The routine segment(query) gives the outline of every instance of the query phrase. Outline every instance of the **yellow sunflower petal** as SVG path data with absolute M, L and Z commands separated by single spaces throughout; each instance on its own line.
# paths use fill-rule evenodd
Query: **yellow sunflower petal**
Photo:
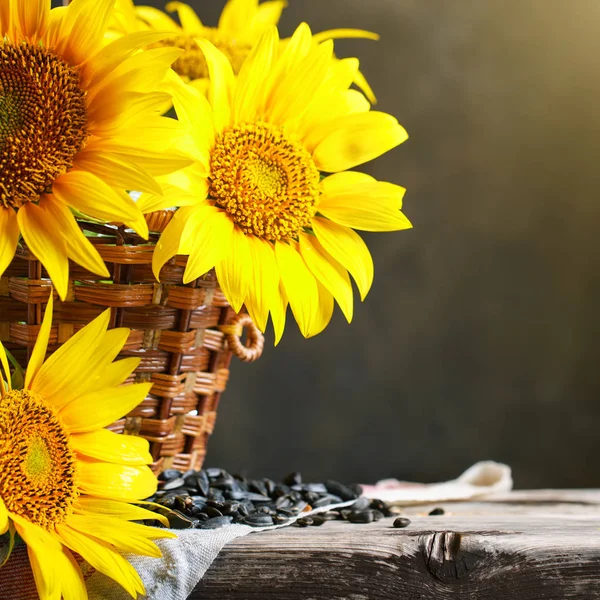
M 17 18 L 19 22 L 19 28 L 23 37 L 33 40 L 39 39 L 43 33 L 46 27 L 49 15 L 49 3 L 45 0 L 29 0 L 26 2 L 15 2 L 14 5 L 15 10 L 12 16 Z
M 49 532 L 17 515 L 12 514 L 11 517 L 18 533 L 27 545 L 29 559 L 40 600 L 58 600 L 61 596 L 60 579 L 55 556 L 62 551 L 61 542 Z
M 5 381 L 9 391 L 11 388 L 11 376 L 8 359 L 4 346 L 0 341 L 0 365 L 1 369 L 0 376 L 0 397 L 2 397 L 7 390 L 5 383 Z
M 233 231 L 233 221 L 222 211 L 215 209 L 208 214 L 205 210 L 201 213 L 196 211 L 186 226 L 190 228 L 190 235 L 193 239 L 193 244 L 188 253 L 182 249 L 182 253 L 189 255 L 183 279 L 184 283 L 188 283 L 206 273 L 223 259 L 230 247 Z M 202 214 L 202 218 L 196 218 L 198 214 Z M 184 230 L 182 236 L 186 235 Z
M 135 53 L 122 62 L 118 67 L 98 84 L 90 87 L 87 100 L 90 119 L 97 119 L 102 113 L 98 111 L 107 108 L 104 104 L 106 97 L 112 98 L 112 105 L 126 94 L 132 92 L 140 92 L 149 93 L 154 92 L 166 75 L 171 65 L 184 52 L 180 49 L 167 47 L 148 50 L 143 52 Z
M 323 83 L 329 70 L 333 53 L 333 42 L 326 42 L 313 50 L 293 69 L 283 78 L 278 86 L 274 88 L 270 96 L 268 121 L 278 125 L 284 125 L 289 121 L 299 117 L 307 110 L 315 95 Z
M 139 594 L 144 594 L 145 590 L 140 577 L 130 563 L 117 552 L 105 544 L 75 530 L 64 523 L 56 526 L 56 530 L 62 541 L 70 548 L 77 553 L 95 569 L 111 578 L 121 585 L 134 599 Z
M 9 527 L 9 514 L 3 501 L 0 496 L 0 535 L 4 535 L 8 531 Z
M 264 87 L 272 68 L 279 42 L 279 37 L 277 29 L 273 27 L 266 32 L 253 49 L 244 63 L 238 76 L 235 96 L 233 100 L 233 107 L 232 118 L 234 122 L 252 121 L 256 117 L 265 91 Z
M 74 513 L 86 515 L 101 515 L 125 520 L 134 521 L 150 520 L 154 519 L 159 521 L 168 527 L 169 523 L 167 518 L 159 514 L 137 505 L 115 500 L 94 498 L 87 496 L 80 496 L 77 500 L 74 506 Z
M 52 322 L 53 312 L 53 295 L 51 289 L 46 308 L 40 329 L 27 367 L 24 384 L 24 389 L 29 389 L 34 378 L 42 366 L 46 356 Z
M 283 0 L 270 0 L 265 2 L 260 2 L 249 27 L 249 39 L 256 39 L 266 31 L 270 27 L 277 25 L 281 17 L 282 12 L 288 3 Z
M 274 300 L 270 307 L 272 323 L 273 323 L 274 337 L 274 345 L 277 346 L 282 338 L 285 328 L 288 303 L 287 297 L 281 283 L 280 282 L 279 293 Z
M 53 406 L 55 410 L 59 410 L 76 399 L 93 391 L 110 388 L 110 368 L 119 363 L 108 364 L 113 361 L 127 340 L 130 330 L 126 328 L 112 329 L 101 335 L 82 353 L 75 357 L 71 354 L 71 364 L 77 367 L 63 379 L 63 385 L 51 393 L 47 393 L 46 398 Z
M 361 90 L 372 104 L 377 104 L 377 99 L 371 87 L 364 76 L 362 72 L 358 71 L 355 76 L 354 81 L 355 85 Z
M 231 64 L 225 55 L 212 44 L 206 40 L 201 39 L 197 39 L 196 42 L 203 52 L 207 63 L 210 77 L 209 100 L 213 108 L 213 115 L 216 132 L 221 132 L 225 126 L 229 123 L 231 111 L 231 97 L 235 82 L 235 78 Z
M 78 475 L 82 492 L 100 498 L 106 498 L 115 500 L 134 501 L 149 497 L 157 490 L 157 480 L 149 467 L 116 465 L 100 461 L 78 460 Z
M 182 29 L 177 23 L 162 11 L 156 8 L 148 6 L 139 6 L 135 8 L 139 17 L 157 30 L 164 31 L 181 33 Z
M 99 49 L 113 9 L 114 0 L 73 0 L 64 14 L 63 34 L 59 51 L 70 64 L 78 64 L 86 62 Z
M 258 0 L 228 0 L 221 14 L 217 28 L 232 37 L 244 30 L 252 21 L 257 10 Z
M 394 117 L 385 113 L 372 111 L 364 113 L 357 113 L 336 119 L 322 126 L 322 139 L 313 152 L 313 158 L 318 168 L 325 172 L 333 172 L 344 171 L 369 161 L 381 155 L 405 141 L 408 137 L 407 133 Z
M 88 152 L 84 150 L 77 155 L 74 161 L 74 168 L 83 171 L 89 172 L 113 187 L 157 194 L 161 195 L 161 187 L 151 175 L 144 169 L 136 165 L 130 160 L 113 155 L 106 155 L 96 152 Z
M 215 140 L 215 129 L 212 110 L 205 96 L 191 86 L 182 84 L 176 86 L 173 91 L 173 101 L 178 117 L 189 126 L 191 134 L 199 150 L 204 158 L 203 162 L 207 167 L 209 163 L 210 152 Z
M 40 200 L 39 205 L 46 217 L 48 227 L 53 227 L 62 234 L 69 258 L 91 272 L 104 277 L 111 277 L 109 272 L 99 253 L 80 229 L 73 215 L 63 203 L 55 197 L 44 195 Z
M 380 39 L 379 34 L 372 32 L 358 29 L 338 28 L 339 29 L 326 30 L 313 35 L 313 40 L 318 43 L 328 40 L 343 39 L 368 39 L 376 41 Z
M 310 337 L 313 319 L 318 310 L 319 294 L 316 280 L 306 265 L 297 249 L 286 243 L 277 242 L 275 246 L 275 254 L 282 282 L 293 313 L 302 334 L 306 337 Z
M 154 461 L 150 454 L 148 441 L 138 436 L 116 434 L 106 429 L 100 429 L 86 433 L 73 434 L 70 438 L 71 445 L 76 452 L 82 455 L 112 463 L 139 466 L 150 464 Z
M 300 236 L 299 245 L 303 259 L 315 277 L 332 295 L 338 303 L 348 322 L 352 322 L 353 314 L 353 295 L 352 286 L 347 272 L 323 247 L 315 236 L 304 234 Z
M 110 309 L 108 309 L 79 331 L 49 357 L 40 368 L 33 378 L 29 389 L 39 394 L 48 400 L 63 401 L 63 393 L 70 388 L 70 384 L 80 368 L 84 366 L 98 346 L 106 331 L 110 320 Z
M 317 308 L 317 310 L 313 316 L 309 333 L 311 337 L 317 335 L 323 331 L 329 323 L 333 314 L 334 306 L 334 299 L 330 292 L 319 282 L 317 280 L 317 284 L 319 292 L 319 298 Z
M 411 223 L 399 209 L 404 188 L 383 182 L 374 182 L 356 186 L 353 190 L 340 191 L 334 194 L 322 194 L 319 203 L 319 213 L 339 224 L 365 231 L 393 231 L 411 228 Z M 400 188 L 397 192 L 395 188 Z
M 0 275 L 2 275 L 14 257 L 19 237 L 19 227 L 16 213 L 13 209 L 2 206 L 0 209 Z
M 252 257 L 249 243 L 246 235 L 237 227 L 235 227 L 229 241 L 229 250 L 221 261 L 216 264 L 216 272 L 220 287 L 236 313 L 240 311 L 245 300 L 248 289 L 251 283 L 252 269 Z
M 127 378 L 132 374 L 139 365 L 141 358 L 133 357 L 128 357 L 112 363 L 102 370 L 97 379 L 102 382 L 103 387 L 109 388 L 118 386 L 124 383 Z
M 40 261 L 47 271 L 61 299 L 65 300 L 68 290 L 68 276 L 69 270 L 66 245 L 60 231 L 47 228 L 47 222 L 44 211 L 36 204 L 30 202 L 22 205 L 17 214 L 19 228 L 25 241 L 32 252 Z
M 56 196 L 67 205 L 93 217 L 110 222 L 112 221 L 124 223 L 132 228 L 141 236 L 147 239 L 148 233 L 146 221 L 130 196 L 124 191 L 115 189 L 91 173 L 83 171 L 70 171 L 56 180 L 53 186 L 53 191 Z
M 292 36 L 286 43 L 285 48 L 277 64 L 277 69 L 274 74 L 274 80 L 277 85 L 286 74 L 301 62 L 307 55 L 313 47 L 313 42 L 312 33 L 307 23 L 303 22 L 297 27 Z
M 69 550 L 63 546 L 61 554 L 57 556 L 59 564 L 60 579 L 62 590 L 62 596 L 63 600 L 87 600 L 87 588 L 79 565 Z
M 319 202 L 325 198 L 330 200 L 337 196 L 346 196 L 352 193 L 361 196 L 367 196 L 374 201 L 383 200 L 391 202 L 396 208 L 401 209 L 403 199 L 406 189 L 401 186 L 387 182 L 378 181 L 370 175 L 354 171 L 345 171 L 325 177 L 320 183 L 322 192 Z
M 172 1 L 167 3 L 165 7 L 168 12 L 177 12 L 181 24 L 184 31 L 188 34 L 192 34 L 201 33 L 203 30 L 203 25 L 196 13 L 189 5 L 178 1 Z
M 257 326 L 261 331 L 265 332 L 269 312 L 275 304 L 279 302 L 279 271 L 273 247 L 270 243 L 254 236 L 249 236 L 248 240 L 252 256 L 252 274 L 253 279 L 247 293 L 246 306 L 250 315 Z
M 169 184 L 163 184 L 163 192 L 161 195 L 147 194 L 143 194 L 137 199 L 136 203 L 139 209 L 145 214 L 153 212 L 177 207 L 192 206 L 201 203 L 206 197 L 208 189 L 207 181 L 204 186 L 206 191 L 199 189 L 198 196 L 189 193 Z
M 346 269 L 350 272 L 357 284 L 361 298 L 363 301 L 371 286 L 373 279 L 373 261 L 367 246 L 359 235 L 351 229 L 323 218 L 315 217 L 312 221 L 313 230 L 325 250 L 330 254 Z
M 90 432 L 108 425 L 121 418 L 142 402 L 152 387 L 152 383 L 140 383 L 91 392 L 75 399 L 60 410 L 59 414 L 61 419 L 72 433 L 81 433 Z
M 83 67 L 83 77 L 88 77 L 90 87 L 97 87 L 107 76 L 111 75 L 120 64 L 135 52 L 163 39 L 165 35 L 163 31 L 137 31 L 119 38 L 104 47 L 88 62 Z
M 365 113 L 370 110 L 370 105 L 366 98 L 359 92 L 355 90 L 347 90 L 333 94 L 328 94 L 314 100 L 303 118 L 303 131 L 302 135 L 304 147 L 311 153 L 322 140 L 322 127 L 333 120 L 355 113 Z
M 169 151 L 169 155 L 164 155 L 164 150 L 160 151 L 142 147 L 131 146 L 126 142 L 109 139 L 106 140 L 95 140 L 88 144 L 88 148 L 93 144 L 94 150 L 100 153 L 109 153 L 120 158 L 129 159 L 137 165 L 143 168 L 153 175 L 159 176 L 163 176 L 172 172 L 190 165 L 194 160 L 170 147 Z
M 186 207 L 176 211 L 173 217 L 164 229 L 153 253 L 152 260 L 152 270 L 157 280 L 160 280 L 160 272 L 165 263 L 178 253 L 180 244 L 181 236 L 194 207 Z
M 109 517 L 96 515 L 81 515 L 73 514 L 68 521 L 69 526 L 83 534 L 88 533 L 101 540 L 112 545 L 123 552 L 128 552 L 157 558 L 161 556 L 161 551 L 151 539 L 173 539 L 177 537 L 173 532 Z
M 10 37 L 11 31 L 10 33 L 11 19 L 10 14 L 11 4 L 11 0 L 0 0 L 0 34 L 4 35 L 6 32 Z

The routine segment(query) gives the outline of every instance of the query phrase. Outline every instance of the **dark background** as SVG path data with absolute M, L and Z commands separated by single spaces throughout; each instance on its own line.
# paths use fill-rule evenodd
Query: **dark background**
M 337 27 L 360 27 L 381 33 L 381 42 L 356 41 L 336 43 L 339 56 L 357 55 L 379 98 L 378 109 L 393 113 L 411 134 L 408 142 L 364 168 L 375 176 L 408 187 L 404 210 L 414 224 L 414 231 L 364 235 L 375 260 L 375 283 L 364 304 L 357 303 L 354 322 L 348 326 L 338 309 L 329 328 L 315 339 L 303 340 L 291 318 L 282 343 L 273 349 L 271 335 L 262 359 L 254 365 L 234 364 L 208 453 L 208 464 L 255 476 L 281 477 L 291 470 L 301 470 L 307 479 L 333 478 L 366 482 L 385 477 L 432 481 L 454 477 L 476 460 L 493 459 L 512 465 L 517 487 L 599 486 L 600 375 L 597 368 L 600 327 L 599 176 L 600 124 L 600 4 L 595 0 L 291 0 L 280 25 L 285 36 L 303 19 L 316 31 Z M 190 0 L 207 26 L 215 24 L 224 2 L 220 0 Z

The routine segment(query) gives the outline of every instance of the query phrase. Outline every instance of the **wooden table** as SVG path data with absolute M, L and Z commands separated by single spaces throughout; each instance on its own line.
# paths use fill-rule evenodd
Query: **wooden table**
M 392 528 L 393 517 L 366 525 L 355 525 L 345 522 L 328 522 L 319 527 L 288 527 L 236 539 L 225 547 L 189 598 L 195 600 L 525 600 L 600 599 L 600 491 L 546 491 L 506 493 L 486 502 L 440 503 L 447 512 L 441 516 L 427 516 L 433 505 L 406 507 L 402 513 L 413 521 L 406 529 Z

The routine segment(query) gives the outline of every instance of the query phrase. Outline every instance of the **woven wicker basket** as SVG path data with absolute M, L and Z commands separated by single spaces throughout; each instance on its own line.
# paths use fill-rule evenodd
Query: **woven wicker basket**
M 149 440 L 155 473 L 167 468 L 200 469 L 205 456 L 207 440 L 213 430 L 220 397 L 226 386 L 232 353 L 247 363 L 257 359 L 263 350 L 264 338 L 247 314 L 236 314 L 225 299 L 213 271 L 186 285 L 181 283 L 187 258 L 178 256 L 168 262 L 161 271 L 160 283 L 152 276 L 151 261 L 157 235 L 152 233 L 149 243 L 122 228 L 80 222 L 81 228 L 98 235 L 89 238 L 98 250 L 112 275 L 112 281 L 104 280 L 71 262 L 68 295 L 65 302 L 56 302 L 49 348 L 50 353 L 109 306 L 112 310 L 110 327 L 129 327 L 132 331 L 120 356 L 138 356 L 142 360 L 130 381 L 150 381 L 154 384 L 147 398 L 133 411 L 110 427 L 115 432 L 141 436 Z M 51 284 L 41 264 L 22 244 L 0 281 L 0 339 L 22 365 L 26 365 L 38 333 Z M 149 229 L 154 232 L 162 232 L 173 212 L 161 211 L 148 216 Z M 242 329 L 246 328 L 246 343 L 241 342 Z

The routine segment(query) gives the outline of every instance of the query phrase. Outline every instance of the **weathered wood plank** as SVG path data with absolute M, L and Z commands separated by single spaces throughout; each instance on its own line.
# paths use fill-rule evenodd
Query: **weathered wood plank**
M 394 529 L 390 518 L 368 525 L 354 525 L 344 522 L 329 522 L 320 527 L 300 528 L 290 527 L 240 538 L 227 545 L 192 594 L 190 600 L 402 600 L 551 600 L 600 598 L 600 493 L 570 492 L 568 496 L 554 495 L 561 503 L 550 504 L 545 494 L 524 496 L 518 501 L 445 504 L 446 515 L 433 517 L 427 516 L 431 506 L 408 507 L 404 512 L 413 521 L 407 529 Z

